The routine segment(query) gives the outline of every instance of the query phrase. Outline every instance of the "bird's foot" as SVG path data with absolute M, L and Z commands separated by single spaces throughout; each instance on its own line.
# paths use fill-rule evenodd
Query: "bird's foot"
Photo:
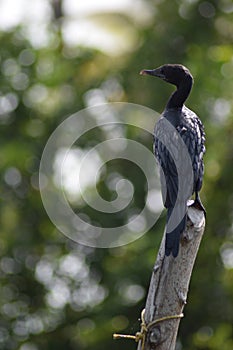
M 190 206 L 194 207 L 195 208 L 204 212 L 204 215 L 206 219 L 206 210 L 201 201 L 200 197 L 198 195 Z

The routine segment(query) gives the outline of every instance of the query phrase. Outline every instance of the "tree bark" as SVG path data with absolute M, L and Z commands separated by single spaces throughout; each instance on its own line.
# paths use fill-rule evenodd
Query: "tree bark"
M 188 209 L 188 217 L 186 229 L 181 238 L 179 254 L 175 259 L 172 255 L 167 257 L 164 252 L 165 234 L 164 235 L 153 270 L 148 294 L 145 309 L 143 316 L 141 333 L 144 335 L 138 343 L 138 350 L 174 350 L 176 345 L 176 338 L 183 309 L 186 303 L 189 284 L 193 267 L 204 231 L 205 225 L 205 218 L 203 212 L 190 206 Z

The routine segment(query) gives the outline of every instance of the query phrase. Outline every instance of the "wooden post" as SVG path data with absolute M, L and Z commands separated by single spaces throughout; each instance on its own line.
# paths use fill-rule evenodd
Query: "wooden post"
M 141 336 L 138 345 L 138 350 L 174 350 L 180 321 L 185 303 L 186 305 L 189 284 L 193 267 L 204 231 L 205 225 L 205 218 L 203 212 L 190 206 L 188 209 L 188 219 L 186 229 L 182 236 L 180 246 L 179 255 L 175 259 L 171 254 L 169 257 L 165 256 L 164 249 L 165 233 L 164 235 L 153 270 L 142 323 Z

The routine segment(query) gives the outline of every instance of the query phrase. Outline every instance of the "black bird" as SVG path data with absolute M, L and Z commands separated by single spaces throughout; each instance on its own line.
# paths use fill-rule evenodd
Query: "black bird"
M 186 226 L 187 212 L 187 201 L 194 193 L 195 195 L 193 206 L 205 212 L 199 196 L 199 192 L 202 186 L 203 175 L 204 171 L 203 158 L 205 151 L 205 136 L 203 124 L 194 112 L 185 107 L 184 103 L 190 93 L 193 83 L 193 78 L 189 70 L 181 64 L 166 64 L 158 68 L 151 70 L 141 70 L 140 75 L 152 75 L 176 86 L 176 91 L 170 96 L 165 109 L 155 127 L 154 138 L 154 154 L 160 166 L 160 175 L 163 200 L 165 208 L 167 208 L 167 218 L 165 248 L 165 253 L 168 257 L 171 252 L 174 257 L 178 256 L 180 237 Z M 186 147 L 184 152 L 180 151 L 180 144 L 184 143 Z M 189 157 L 185 156 L 185 151 Z M 172 130 L 170 131 L 170 125 Z

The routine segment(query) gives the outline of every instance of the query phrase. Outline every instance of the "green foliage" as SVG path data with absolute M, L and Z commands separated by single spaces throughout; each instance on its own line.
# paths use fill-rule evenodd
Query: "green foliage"
M 51 19 L 49 43 L 44 47 L 35 47 L 27 38 L 23 25 L 10 31 L 3 31 L 0 36 L 1 49 L 0 54 L 1 79 L 0 83 L 1 163 L 0 260 L 0 349 L 38 350 L 63 349 L 134 349 L 136 344 L 123 341 L 112 342 L 112 332 L 134 333 L 140 328 L 138 319 L 143 308 L 151 272 L 163 231 L 164 221 L 162 217 L 150 231 L 140 239 L 124 247 L 111 249 L 96 249 L 79 245 L 62 236 L 50 221 L 41 202 L 38 181 L 39 164 L 43 149 L 49 136 L 65 117 L 87 106 L 87 94 L 96 89 L 104 94 L 107 101 L 124 101 L 145 105 L 161 112 L 172 88 L 154 79 L 142 79 L 138 73 L 142 68 L 152 68 L 168 62 L 184 63 L 193 72 L 195 84 L 187 105 L 199 115 L 204 123 L 207 136 L 207 151 L 205 159 L 205 180 L 201 196 L 207 210 L 207 226 L 193 274 L 188 301 L 179 334 L 179 349 L 231 350 L 233 346 L 233 245 L 232 241 L 233 151 L 233 141 L 232 93 L 233 89 L 232 4 L 229 0 L 211 1 L 165 1 L 148 0 L 144 3 L 150 7 L 148 20 L 134 20 L 131 13 L 112 13 L 109 24 L 110 14 L 104 13 L 91 19 L 120 34 L 121 39 L 129 49 L 112 55 L 90 47 L 69 47 L 62 37 L 58 23 Z M 98 189 L 103 197 L 109 200 L 115 196 L 106 185 L 107 177 L 114 172 L 131 180 L 135 188 L 134 208 L 142 208 L 145 189 L 145 178 L 133 165 L 122 162 L 112 162 L 98 185 Z M 85 204 L 81 210 L 84 215 L 93 215 L 106 226 L 118 225 L 122 218 L 92 213 Z M 80 147 L 85 148 L 101 140 L 101 133 L 85 136 Z M 133 126 L 126 131 L 131 139 L 137 139 L 141 137 Z M 152 139 L 147 134 L 143 141 L 151 149 Z

